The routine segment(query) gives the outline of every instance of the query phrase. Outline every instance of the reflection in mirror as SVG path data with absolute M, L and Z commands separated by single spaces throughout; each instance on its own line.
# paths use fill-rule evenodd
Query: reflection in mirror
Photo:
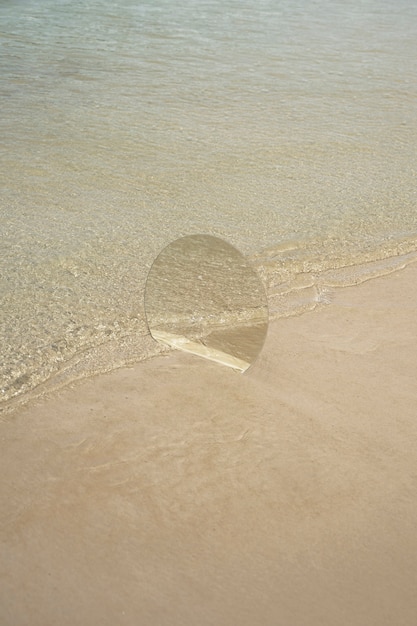
M 265 290 L 257 273 L 241 253 L 228 243 L 216 237 L 205 235 L 192 235 L 178 239 L 163 249 L 152 265 L 147 280 L 145 294 L 145 307 L 148 326 L 154 339 L 170 346 L 213 360 L 244 372 L 258 355 L 262 348 L 268 327 L 268 310 Z

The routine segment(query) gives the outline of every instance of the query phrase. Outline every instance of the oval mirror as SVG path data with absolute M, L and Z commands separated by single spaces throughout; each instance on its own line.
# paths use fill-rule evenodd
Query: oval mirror
M 150 332 L 154 339 L 175 348 L 183 350 L 226 365 L 244 372 L 256 358 L 261 350 L 265 339 L 268 325 L 268 311 L 266 294 L 262 283 L 256 271 L 240 252 L 228 243 L 216 237 L 207 235 L 189 235 L 176 240 L 163 249 L 154 262 L 148 274 L 145 291 L 145 311 Z

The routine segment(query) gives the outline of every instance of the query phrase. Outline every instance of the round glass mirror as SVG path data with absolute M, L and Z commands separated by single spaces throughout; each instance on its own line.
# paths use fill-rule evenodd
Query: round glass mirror
M 223 240 L 209 235 L 191 235 L 176 240 L 163 249 L 152 265 L 147 278 L 145 293 L 145 308 L 148 325 L 154 339 L 170 346 L 213 360 L 244 372 L 256 358 L 261 350 L 265 339 L 268 325 L 268 311 L 266 294 L 262 283 L 256 271 L 239 251 Z

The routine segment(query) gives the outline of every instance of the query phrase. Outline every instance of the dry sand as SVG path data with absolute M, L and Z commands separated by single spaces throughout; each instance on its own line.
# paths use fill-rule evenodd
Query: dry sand
M 1 424 L 0 553 L 0 625 L 5 626 L 127 625 L 166 626 L 415 626 L 417 622 L 417 265 L 394 274 L 337 292 L 333 303 L 321 310 L 272 324 L 260 359 L 244 375 L 191 355 L 177 353 L 92 379 L 19 411 Z

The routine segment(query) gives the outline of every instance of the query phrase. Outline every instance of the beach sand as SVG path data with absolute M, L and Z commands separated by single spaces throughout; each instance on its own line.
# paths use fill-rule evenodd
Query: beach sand
M 2 626 L 130 625 L 163 626 L 415 626 L 417 618 L 417 264 L 412 264 L 402 271 L 335 292 L 333 302 L 320 310 L 271 323 L 262 354 L 245 375 L 189 354 L 178 352 L 78 383 L 9 415 L 1 425 L 0 548 L 0 622 Z

